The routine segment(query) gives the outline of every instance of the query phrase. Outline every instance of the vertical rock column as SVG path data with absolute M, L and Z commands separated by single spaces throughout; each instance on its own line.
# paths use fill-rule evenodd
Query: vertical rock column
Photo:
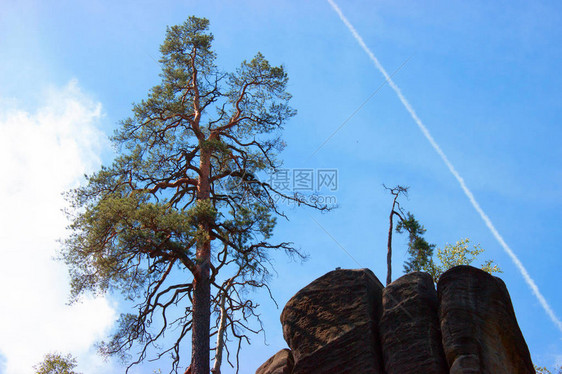
M 535 373 L 528 348 L 519 328 L 508 291 L 502 280 L 474 267 L 466 266 L 457 266 L 444 273 L 438 281 L 437 289 L 440 306 L 439 310 L 444 351 L 452 374 L 524 374 Z
M 448 374 L 449 372 L 442 347 L 438 313 L 438 298 L 432 278 L 428 273 L 414 272 L 401 277 L 386 287 L 383 293 L 383 312 L 380 322 L 380 334 L 386 374 L 412 374 L 416 373 L 435 374 Z
M 381 349 L 378 339 L 378 323 L 382 310 L 382 294 L 383 286 L 373 273 L 367 269 L 359 270 L 335 270 L 317 279 L 301 290 L 287 303 L 281 315 L 284 337 L 292 351 L 295 360 L 293 374 L 326 374 L 330 373 L 347 374 L 383 374 Z

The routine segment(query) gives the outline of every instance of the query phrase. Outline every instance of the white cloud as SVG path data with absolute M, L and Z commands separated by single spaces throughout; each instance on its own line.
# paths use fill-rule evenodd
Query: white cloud
M 68 306 L 68 280 L 65 265 L 52 260 L 57 248 L 57 239 L 64 237 L 67 221 L 61 210 L 65 205 L 62 192 L 78 184 L 82 176 L 100 165 L 99 155 L 104 145 L 104 137 L 97 127 L 102 117 L 101 104 L 94 101 L 80 90 L 76 81 L 72 81 L 62 89 L 52 89 L 46 92 L 44 102 L 37 111 L 30 113 L 18 109 L 13 101 L 0 99 L 0 313 L 0 353 L 3 357 L 3 371 L 7 374 L 23 374 L 32 372 L 32 366 L 40 361 L 45 353 L 57 351 L 74 353 L 82 361 L 92 364 L 99 361 L 91 351 L 92 344 L 107 334 L 116 317 L 115 309 L 106 298 L 89 299 L 80 304 Z

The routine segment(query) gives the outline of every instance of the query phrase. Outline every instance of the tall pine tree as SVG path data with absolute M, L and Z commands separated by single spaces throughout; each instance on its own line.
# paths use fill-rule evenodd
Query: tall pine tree
M 286 91 L 288 77 L 282 66 L 272 66 L 259 52 L 252 60 L 243 62 L 234 73 L 224 73 L 216 66 L 208 20 L 191 16 L 184 24 L 169 28 L 161 48 L 161 83 L 151 89 L 147 98 L 134 106 L 131 117 L 123 121 L 112 139 L 118 153 L 114 162 L 88 177 L 86 185 L 69 192 L 68 197 L 71 202 L 72 235 L 63 243 L 62 256 L 70 268 L 72 295 L 76 298 L 86 292 L 103 293 L 109 290 L 122 292 L 125 297 L 136 302 L 136 312 L 121 315 L 117 332 L 101 347 L 104 354 L 126 354 L 134 346 L 140 347 L 134 364 L 144 360 L 150 347 L 160 343 L 165 332 L 172 343 L 161 349 L 158 357 L 171 352 L 174 372 L 180 364 L 181 343 L 191 334 L 191 373 L 208 374 L 210 363 L 210 337 L 219 327 L 211 323 L 211 311 L 226 311 L 224 330 L 240 340 L 247 339 L 244 331 L 251 331 L 246 321 L 255 314 L 256 304 L 239 290 L 250 287 L 266 287 L 269 251 L 279 249 L 291 255 L 301 255 L 289 242 L 270 243 L 277 216 L 284 215 L 277 201 L 283 200 L 325 210 L 298 194 L 285 194 L 259 176 L 280 166 L 276 156 L 284 145 L 279 136 L 282 126 L 296 112 L 287 104 L 291 96 Z

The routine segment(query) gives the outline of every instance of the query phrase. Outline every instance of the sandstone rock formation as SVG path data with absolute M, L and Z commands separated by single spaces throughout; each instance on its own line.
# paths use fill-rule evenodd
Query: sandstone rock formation
M 286 305 L 281 316 L 284 336 L 291 350 L 281 350 L 260 367 L 255 374 L 422 374 L 535 374 L 527 346 L 518 326 L 508 292 L 503 281 L 471 266 L 458 266 L 444 273 L 439 280 L 436 291 L 430 275 L 423 273 L 410 273 L 392 283 L 385 289 L 369 269 L 332 271 L 314 281 L 297 293 Z
M 382 285 L 371 271 L 367 269 L 359 270 L 335 270 L 319 278 L 298 292 L 286 305 L 281 315 L 284 337 L 292 351 L 295 361 L 293 374 L 328 373 L 351 373 L 377 374 L 382 372 L 382 360 L 378 334 L 378 323 L 381 313 Z
M 282 349 L 273 356 L 263 364 L 257 369 L 256 374 L 291 374 L 293 371 L 294 362 L 291 351 L 288 349 Z
M 403 276 L 386 287 L 383 293 L 383 314 L 380 321 L 380 338 L 383 350 L 385 373 L 390 374 L 407 374 L 414 373 L 437 374 L 448 374 L 448 368 L 441 343 L 441 338 L 438 314 L 438 299 L 432 278 L 428 273 L 415 272 Z
M 535 372 L 530 357 L 529 351 L 518 325 L 507 288 L 502 280 L 483 271 L 469 266 L 459 266 L 449 270 L 440 277 L 437 288 L 440 305 L 439 311 L 444 351 L 452 374 L 469 373 L 496 374 L 526 374 Z

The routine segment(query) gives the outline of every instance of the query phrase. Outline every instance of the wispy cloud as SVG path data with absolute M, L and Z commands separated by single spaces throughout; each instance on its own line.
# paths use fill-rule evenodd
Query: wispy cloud
M 507 253 L 514 263 L 537 299 L 549 317 L 559 330 L 562 332 L 562 323 L 558 318 L 521 262 L 499 233 L 489 218 L 485 213 L 466 184 L 463 178 L 459 174 L 418 116 L 399 88 L 394 82 L 379 61 L 365 43 L 354 27 L 346 18 L 336 3 L 332 0 L 327 0 L 331 6 L 336 12 L 341 20 L 345 24 L 361 47 L 367 54 L 376 67 L 383 75 L 391 88 L 393 89 L 400 100 L 428 141 L 444 162 L 451 173 L 455 178 L 472 205 L 503 249 Z
M 76 186 L 83 174 L 98 166 L 100 161 L 98 156 L 103 146 L 102 133 L 96 128 L 102 116 L 101 104 L 94 102 L 79 89 L 77 81 L 73 81 L 61 89 L 54 88 L 45 93 L 43 104 L 34 112 L 21 111 L 14 101 L 0 100 L 0 250 L 0 308 L 2 316 L 0 320 L 0 353 L 4 359 L 0 372 L 8 374 L 32 373 L 32 366 L 40 361 L 45 353 L 55 351 L 70 352 L 94 367 L 99 360 L 90 352 L 93 343 L 104 336 L 116 318 L 114 308 L 106 298 L 89 299 L 79 304 L 68 306 L 68 280 L 65 266 L 53 260 L 57 246 L 57 239 L 65 235 L 66 219 L 61 209 L 66 205 L 61 193 L 71 187 Z

